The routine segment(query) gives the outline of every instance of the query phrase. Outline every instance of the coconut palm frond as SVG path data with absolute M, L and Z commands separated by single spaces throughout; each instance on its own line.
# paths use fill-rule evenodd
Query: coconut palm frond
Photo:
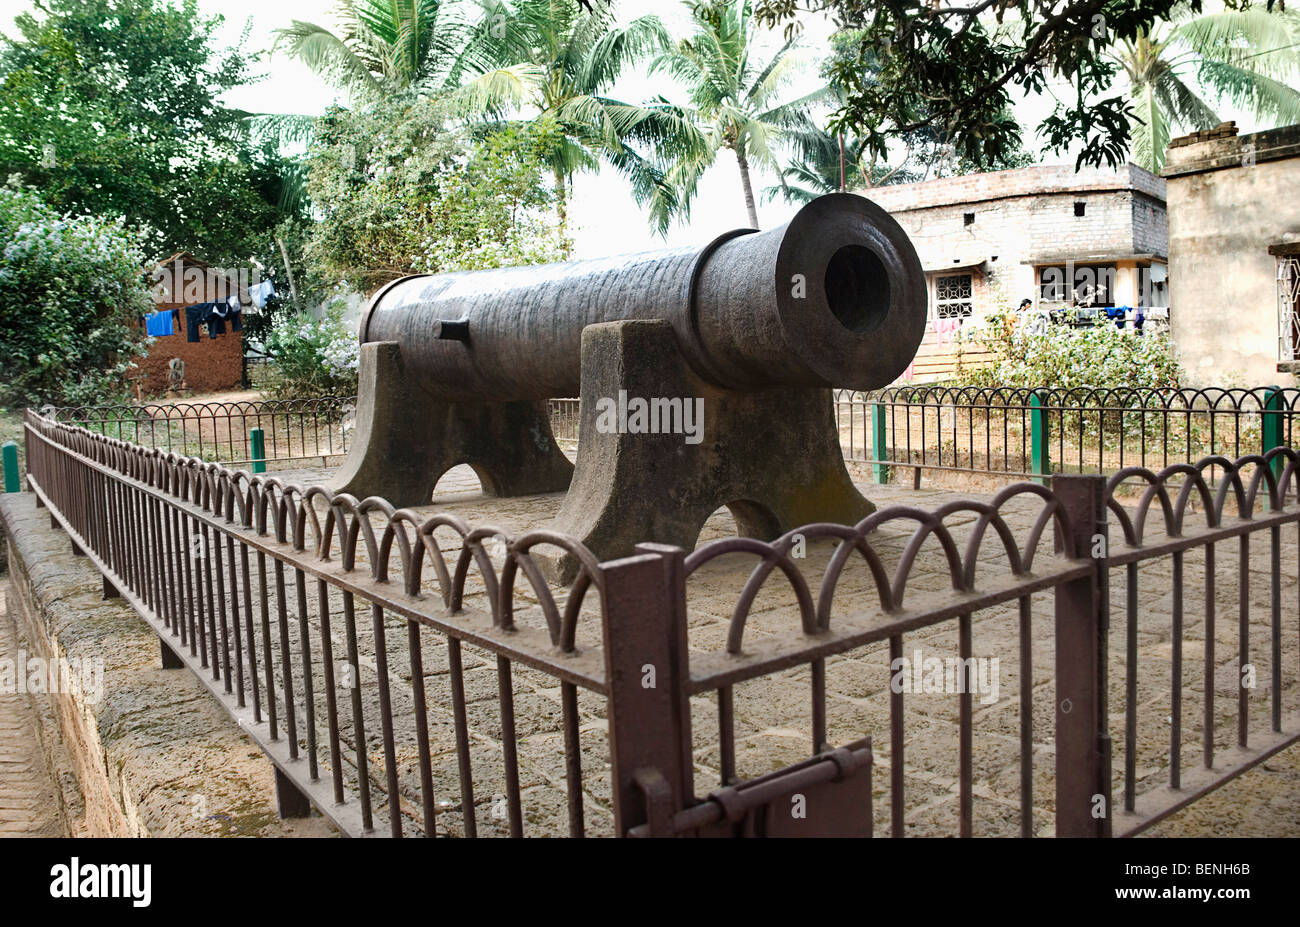
M 381 85 L 370 65 L 341 39 L 328 30 L 315 24 L 295 20 L 289 27 L 277 30 L 274 48 L 283 47 L 290 56 L 299 60 L 325 81 L 338 89 L 352 91 L 359 89 L 372 92 L 378 91 Z
M 461 116 L 479 113 L 497 115 L 513 110 L 517 110 L 536 95 L 536 89 L 546 78 L 545 69 L 538 65 L 525 63 L 495 69 L 480 75 L 449 94 L 448 100 L 453 112 Z

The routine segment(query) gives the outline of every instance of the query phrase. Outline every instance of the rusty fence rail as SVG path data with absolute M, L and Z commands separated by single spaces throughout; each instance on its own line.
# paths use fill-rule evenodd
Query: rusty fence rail
M 1042 479 L 1053 473 L 1113 473 L 1130 465 L 1159 469 L 1216 455 L 1232 458 L 1297 443 L 1293 430 L 1300 389 L 1271 387 L 1248 389 L 1049 389 L 931 386 L 895 387 L 873 393 L 836 390 L 833 401 L 846 459 L 871 464 L 877 483 L 902 472 L 919 479 L 922 470 L 976 473 L 1001 477 Z
M 345 832 L 358 835 L 973 834 L 1104 836 L 1139 832 L 1300 738 L 1300 580 L 1300 503 L 1300 455 L 1291 450 L 1098 475 L 1060 475 L 926 511 L 909 505 L 880 509 L 856 525 L 809 524 L 771 541 L 726 537 L 690 551 L 643 543 L 632 557 L 600 563 L 572 539 L 537 530 L 517 538 L 443 514 L 423 514 L 131 445 L 29 412 L 25 418 L 29 488 L 103 575 L 106 595 L 123 595 L 161 638 L 164 665 L 189 666 L 275 764 L 283 813 L 317 808 Z M 566 589 L 545 582 L 547 550 L 578 557 L 579 575 Z M 989 655 L 1006 659 L 1009 695 L 987 691 Z M 1135 506 L 1117 499 L 1115 487 L 1136 481 L 1147 486 Z
M 53 419 L 134 444 L 213 462 L 263 465 L 268 461 L 309 461 L 319 458 L 323 465 L 348 451 L 355 397 L 329 397 L 305 399 L 158 403 L 52 407 L 45 410 Z

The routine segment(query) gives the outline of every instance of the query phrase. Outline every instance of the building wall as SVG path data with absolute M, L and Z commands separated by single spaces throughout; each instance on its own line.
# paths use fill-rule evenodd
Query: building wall
M 1212 131 L 1173 141 L 1164 168 L 1169 200 L 1171 331 L 1177 354 L 1193 385 L 1295 385 L 1295 376 L 1278 372 L 1277 259 L 1268 253 L 1268 246 L 1300 241 L 1300 125 L 1244 136 Z
M 181 358 L 185 363 L 185 383 L 196 392 L 213 392 L 239 388 L 242 377 L 242 332 L 227 332 L 213 340 L 209 337 L 206 326 L 201 327 L 200 342 L 194 343 L 186 340 L 183 310 L 173 335 L 153 339 L 145 358 L 137 362 L 138 372 L 143 375 L 142 391 L 146 396 L 161 394 L 167 389 L 170 358 Z
M 1015 309 L 1024 297 L 1039 302 L 1033 257 L 1045 254 L 1167 254 L 1163 180 L 1131 164 L 1116 171 L 1042 166 L 874 188 L 862 194 L 890 212 L 912 239 L 933 290 L 935 277 L 949 273 L 972 273 L 972 322 L 991 312 Z M 932 306 L 930 327 L 908 378 L 919 380 L 944 379 L 958 364 L 983 362 L 988 355 L 960 341 L 957 333 L 969 323 L 957 326 L 935 319 Z M 1131 284 L 1114 296 L 1134 296 L 1137 272 L 1125 276 L 1121 270 L 1121 282 Z M 1076 203 L 1083 203 L 1084 216 L 1076 216 Z
M 187 342 L 184 306 L 223 299 L 238 294 L 246 307 L 249 303 L 247 293 L 205 263 L 187 254 L 178 254 L 157 265 L 154 270 L 155 282 L 152 291 L 156 309 L 163 311 L 180 309 L 173 335 L 154 338 L 148 348 L 147 355 L 136 363 L 142 393 L 147 396 L 163 394 L 168 386 L 170 359 L 179 358 L 185 362 L 185 384 L 196 392 L 211 392 L 238 388 L 242 381 L 242 332 L 231 332 L 227 322 L 225 334 L 210 339 L 206 326 L 201 326 L 199 342 Z

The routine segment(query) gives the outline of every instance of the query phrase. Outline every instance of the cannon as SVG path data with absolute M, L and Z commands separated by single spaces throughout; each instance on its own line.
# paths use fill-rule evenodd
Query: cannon
M 904 373 L 922 339 L 926 322 L 926 287 L 918 257 L 904 231 L 886 212 L 862 196 L 840 193 L 814 199 L 785 225 L 766 231 L 735 229 L 702 248 L 677 248 L 596 260 L 402 278 L 380 289 L 370 300 L 360 325 L 361 363 L 356 438 L 331 488 L 359 496 L 381 495 L 398 505 L 427 504 L 439 477 L 454 465 L 470 464 L 489 494 L 513 496 L 567 490 L 553 529 L 574 535 L 603 559 L 631 553 L 637 541 L 657 541 L 691 547 L 708 515 L 726 505 L 743 534 L 770 538 L 796 525 L 818 521 L 854 521 L 873 510 L 847 477 L 828 388 L 874 389 Z M 547 399 L 581 396 L 577 466 L 570 463 L 551 435 Z

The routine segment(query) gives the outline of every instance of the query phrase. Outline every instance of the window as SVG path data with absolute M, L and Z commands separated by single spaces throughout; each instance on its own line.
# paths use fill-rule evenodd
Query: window
M 1068 303 L 1075 300 L 1079 307 L 1113 307 L 1117 276 L 1116 264 L 1081 265 L 1066 264 L 1043 266 L 1039 268 L 1040 299 L 1047 302 Z
M 1074 213 L 1075 217 L 1084 217 L 1086 212 L 1086 203 L 1083 201 L 1075 201 L 1074 206 Z
M 1292 362 L 1300 360 L 1300 255 L 1279 255 L 1277 259 L 1277 279 L 1279 323 L 1279 362 Z
M 972 297 L 972 274 L 961 274 L 935 277 L 935 318 L 940 319 L 956 319 L 970 317 L 973 308 Z
M 975 212 L 967 212 L 963 214 L 963 222 L 964 226 L 969 226 L 974 224 L 975 220 Z

